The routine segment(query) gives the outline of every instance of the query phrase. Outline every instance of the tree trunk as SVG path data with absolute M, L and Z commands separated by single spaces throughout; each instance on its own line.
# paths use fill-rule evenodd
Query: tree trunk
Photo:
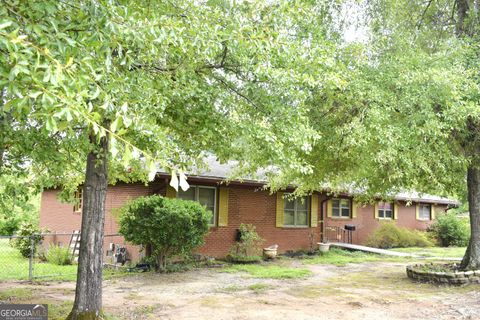
M 87 164 L 85 182 L 83 189 L 83 196 L 82 217 L 80 251 L 79 256 L 75 300 L 73 308 L 67 319 L 75 320 L 80 319 L 100 319 L 101 315 L 102 301 L 102 273 L 104 222 L 105 214 L 105 205 L 107 186 L 108 142 L 108 136 L 101 138 L 97 145 L 95 137 L 91 137 L 91 142 L 97 146 L 96 150 L 91 151 L 87 157 Z
M 166 254 L 165 252 L 160 250 L 157 255 L 157 261 L 156 272 L 165 272 L 166 270 Z
M 466 29 L 465 20 L 467 17 L 469 9 L 469 5 L 468 0 L 456 0 L 457 17 L 456 26 L 455 32 L 457 37 L 461 37 L 462 36 L 466 33 Z
M 468 198 L 470 218 L 471 236 L 467 250 L 461 264 L 461 269 L 480 270 L 480 169 L 475 167 L 468 168 L 467 178 Z

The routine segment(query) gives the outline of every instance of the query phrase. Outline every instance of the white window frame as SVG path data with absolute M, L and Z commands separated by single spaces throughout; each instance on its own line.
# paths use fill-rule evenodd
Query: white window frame
M 294 202 L 294 207 L 293 211 L 294 215 L 294 220 L 293 218 L 294 224 L 292 225 L 288 224 L 284 224 L 285 227 L 296 228 L 308 228 L 309 226 L 310 212 L 310 205 L 311 205 L 309 196 L 304 197 L 297 197 L 292 199 Z M 297 207 L 298 201 L 299 201 L 303 200 L 301 199 L 304 198 L 304 201 L 306 201 L 306 224 L 304 225 L 297 224 L 297 217 L 298 211 Z M 284 222 L 285 220 L 285 215 L 286 211 L 292 211 L 292 209 L 286 209 L 286 204 L 288 200 L 288 197 L 284 202 Z
M 432 205 L 427 203 L 419 203 L 418 206 L 419 214 L 418 219 L 420 220 L 427 221 L 431 220 L 431 215 Z M 422 214 L 422 207 L 429 207 L 428 216 L 427 218 L 423 217 Z
M 345 198 L 332 198 L 332 218 L 341 219 L 351 219 L 352 211 L 352 203 L 351 199 Z M 341 205 L 342 200 L 344 200 L 348 201 L 348 211 L 349 215 L 347 216 L 343 216 L 342 213 L 342 208 L 346 208 Z M 338 206 L 339 211 L 339 215 L 334 215 L 334 201 L 339 201 L 339 208 Z
M 214 202 L 213 219 L 213 223 L 209 223 L 209 226 L 216 226 L 217 224 L 217 187 L 208 186 L 200 185 L 190 185 L 189 189 L 191 188 L 195 188 L 195 200 L 192 201 L 200 202 L 199 201 L 199 188 L 209 189 L 213 189 L 215 191 L 214 194 Z M 179 196 L 180 192 L 177 192 L 176 197 L 180 199 L 181 199 Z
M 388 220 L 392 220 L 394 215 L 394 204 L 389 202 L 379 202 L 378 205 L 378 210 L 377 214 L 379 219 Z M 386 209 L 380 207 L 380 204 L 384 204 L 386 203 L 390 203 L 391 207 L 392 208 L 388 210 L 384 210 Z M 391 216 L 390 217 L 386 217 L 385 212 L 386 212 L 389 211 L 391 212 Z M 382 216 L 381 214 L 382 212 Z

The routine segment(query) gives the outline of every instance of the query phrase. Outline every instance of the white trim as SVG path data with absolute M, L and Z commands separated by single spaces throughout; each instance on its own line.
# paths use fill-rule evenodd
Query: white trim
M 332 208 L 331 206 L 332 211 L 331 218 L 338 219 L 352 219 L 352 207 L 353 203 L 351 199 L 345 198 L 332 198 Z M 345 208 L 348 208 L 349 212 L 349 215 L 347 216 L 342 215 L 342 211 L 341 200 L 347 200 L 348 202 L 348 206 Z M 339 215 L 334 215 L 334 201 L 338 201 L 337 200 L 339 201 L 339 205 L 338 209 L 339 211 Z
M 377 211 L 378 219 L 388 220 L 392 220 L 393 219 L 394 211 L 393 209 L 386 210 L 379 207 Z M 386 211 L 390 211 L 390 215 L 392 216 L 388 217 L 386 215 Z M 383 217 L 380 214 L 382 211 Z

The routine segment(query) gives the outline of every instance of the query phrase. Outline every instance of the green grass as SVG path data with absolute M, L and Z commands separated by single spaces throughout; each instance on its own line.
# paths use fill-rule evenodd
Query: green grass
M 8 239 L 0 239 L 0 280 L 23 280 L 28 279 L 29 273 L 29 259 L 22 257 L 18 250 L 10 246 Z M 40 277 L 54 275 L 58 275 L 53 277 L 56 280 L 74 280 L 76 276 L 77 265 L 69 265 L 61 266 L 53 264 L 36 261 L 34 264 L 34 268 L 33 273 L 35 277 Z
M 257 283 L 246 286 L 232 285 L 223 288 L 218 291 L 226 293 L 231 293 L 240 292 L 248 290 L 254 292 L 252 293 L 258 294 L 262 293 L 272 288 L 272 285 L 264 283 Z
M 8 239 L 0 239 L 0 281 L 11 280 L 28 280 L 29 274 L 29 259 L 22 257 L 18 250 L 10 246 Z M 57 265 L 46 262 L 42 262 L 35 260 L 33 271 L 34 279 L 42 281 L 54 280 L 67 281 L 76 281 L 77 266 L 76 264 L 70 265 Z M 110 279 L 125 275 L 127 273 L 120 271 L 116 271 L 109 269 L 105 269 L 103 274 L 105 279 Z
M 72 309 L 74 303 L 70 301 L 66 301 L 66 302 L 54 304 L 50 303 L 48 303 L 48 318 L 51 320 L 58 320 L 65 319 L 69 314 Z
M 344 250 L 336 248 L 331 248 L 328 252 L 314 256 L 308 259 L 304 259 L 303 262 L 307 264 L 332 264 L 338 266 L 344 266 L 349 263 L 358 263 L 380 261 L 406 261 L 406 258 L 385 256 L 376 254 L 367 253 L 359 251 L 352 251 Z
M 447 257 L 453 257 L 462 258 L 465 253 L 467 247 L 428 247 L 424 248 L 420 247 L 413 247 L 409 248 L 401 248 L 391 249 L 394 251 L 410 253 L 426 257 L 438 257 L 442 258 Z
M 255 284 L 249 285 L 247 288 L 257 294 L 259 294 L 264 292 L 271 288 L 272 288 L 272 286 L 268 284 L 262 283 L 257 283 Z
M 298 268 L 286 267 L 275 265 L 252 264 L 254 265 L 233 265 L 222 270 L 222 272 L 245 272 L 255 278 L 283 279 L 304 278 L 311 275 L 311 271 L 307 269 L 303 268 Z
M 72 309 L 73 305 L 73 301 L 54 301 L 47 298 L 43 297 L 41 288 L 16 288 L 12 289 L 8 289 L 0 290 L 0 303 L 23 303 L 46 304 L 48 305 L 48 319 L 53 320 L 62 320 L 66 318 Z M 106 320 L 117 320 L 120 319 L 110 314 L 103 313 L 102 318 Z

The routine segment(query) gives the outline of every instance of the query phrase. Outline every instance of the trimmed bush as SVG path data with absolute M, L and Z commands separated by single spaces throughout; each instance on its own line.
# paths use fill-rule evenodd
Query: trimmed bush
M 68 248 L 55 245 L 51 245 L 48 249 L 45 255 L 46 261 L 52 264 L 59 265 L 68 265 L 72 264 L 72 255 Z
M 427 233 L 416 230 L 412 230 L 396 226 L 395 222 L 385 222 L 369 236 L 365 244 L 368 246 L 386 249 L 391 248 L 414 247 L 426 247 L 434 245 L 427 237 Z
M 467 246 L 470 238 L 470 226 L 469 222 L 467 218 L 460 218 L 454 213 L 447 212 L 443 214 L 439 215 L 434 223 L 431 227 L 430 230 L 434 235 L 440 245 L 445 247 L 450 246 Z
M 177 199 L 171 199 L 162 197 L 154 194 L 153 196 L 141 197 L 127 203 L 120 211 L 120 228 L 119 232 L 124 236 L 127 241 L 137 245 L 151 245 L 152 251 L 152 255 L 156 262 L 156 271 L 163 272 L 167 270 L 167 259 L 171 256 L 190 253 L 196 247 L 201 246 L 204 242 L 204 237 L 209 229 L 209 223 L 211 216 L 211 212 L 197 202 Z
M 257 234 L 255 225 L 249 224 L 241 224 L 239 228 L 240 236 L 240 241 L 237 241 L 231 248 L 228 257 L 229 260 L 233 262 L 246 263 L 258 262 L 258 261 L 262 260 L 261 253 L 262 255 L 262 251 L 261 244 L 265 241 Z

